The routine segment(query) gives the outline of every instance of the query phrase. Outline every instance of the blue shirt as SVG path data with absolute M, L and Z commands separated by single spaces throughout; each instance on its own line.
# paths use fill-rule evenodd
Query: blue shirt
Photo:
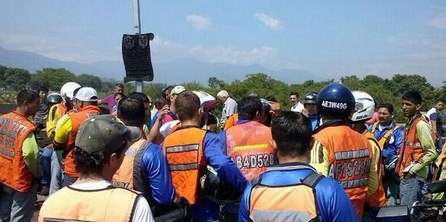
M 349 199 L 340 184 L 333 179 L 324 176 L 315 187 L 316 193 L 316 201 L 318 213 L 323 221 L 340 221 L 344 222 L 357 221 L 355 212 Z M 285 164 L 280 164 L 274 167 L 268 168 L 268 170 L 262 174 L 262 179 L 261 183 L 267 186 L 269 185 L 274 186 L 285 186 L 295 184 L 303 179 L 312 172 L 317 172 L 311 166 L 305 163 L 289 163 Z M 241 222 L 249 222 L 253 221 L 249 218 L 250 210 L 250 197 L 252 186 L 250 182 L 244 192 L 241 202 L 238 221 Z
M 150 142 L 142 157 L 142 164 L 145 174 L 147 178 L 149 192 L 154 200 L 160 204 L 167 204 L 172 203 L 175 193 L 171 180 L 169 169 L 165 158 L 160 147 L 160 146 Z
M 404 128 L 403 126 L 399 126 L 398 128 L 393 131 L 387 139 L 389 141 L 382 147 L 382 151 L 383 163 L 387 164 L 387 162 L 392 160 L 392 157 L 396 156 L 398 151 L 402 146 L 404 141 Z M 381 130 L 379 124 L 377 124 L 375 131 L 376 132 L 373 132 L 374 137 L 379 141 L 388 131 L 393 129 L 395 125 L 396 124 L 392 121 L 388 126 L 381 126 Z M 371 132 L 373 125 L 370 125 L 367 130 Z
M 318 121 L 318 115 L 313 115 L 315 116 L 309 115 L 308 118 L 310 121 L 312 128 L 313 131 L 316 129 Z

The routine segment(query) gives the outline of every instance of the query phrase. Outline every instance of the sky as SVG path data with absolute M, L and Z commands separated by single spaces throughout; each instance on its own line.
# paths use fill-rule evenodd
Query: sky
M 221 62 L 242 65 L 258 64 L 273 70 L 288 69 L 305 70 L 330 79 L 348 75 L 356 75 L 360 77 L 371 74 L 389 78 L 394 74 L 417 74 L 425 76 L 433 86 L 442 86 L 446 69 L 446 1 L 442 0 L 423 1 L 419 0 L 377 0 L 373 1 L 343 0 L 338 1 L 290 0 L 273 1 L 255 0 L 140 0 L 141 24 L 142 33 L 151 32 L 155 34 L 155 39 L 151 42 L 152 60 L 156 63 L 168 62 L 181 58 L 191 58 L 204 62 Z M 21 50 L 33 52 L 55 59 L 84 63 L 106 60 L 122 61 L 121 50 L 122 34 L 133 33 L 133 0 L 0 0 L 0 47 L 12 50 Z

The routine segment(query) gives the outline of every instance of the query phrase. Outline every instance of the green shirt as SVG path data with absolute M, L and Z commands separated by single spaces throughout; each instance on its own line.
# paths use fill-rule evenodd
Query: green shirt
M 38 178 L 40 176 L 39 169 L 39 165 L 38 161 L 39 155 L 39 150 L 36 139 L 34 133 L 29 133 L 26 137 L 22 145 L 22 154 L 25 164 L 28 168 L 34 177 Z

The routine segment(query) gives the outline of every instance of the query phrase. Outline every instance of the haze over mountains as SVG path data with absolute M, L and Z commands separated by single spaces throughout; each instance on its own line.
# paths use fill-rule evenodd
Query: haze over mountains
M 243 80 L 246 74 L 261 72 L 267 74 L 273 78 L 288 83 L 301 83 L 307 80 L 311 80 L 318 81 L 327 79 L 307 71 L 290 69 L 277 70 L 272 70 L 256 64 L 247 66 L 229 64 L 227 63 L 205 63 L 192 59 L 187 58 L 183 59 L 179 59 L 166 63 L 154 63 L 154 82 L 171 84 L 189 82 L 198 82 L 204 85 L 207 85 L 208 78 L 214 76 L 226 82 L 231 82 L 235 80 Z M 0 65 L 15 68 L 22 68 L 28 70 L 32 73 L 43 68 L 64 68 L 78 75 L 83 73 L 95 75 L 103 79 L 112 79 L 118 81 L 122 81 L 125 74 L 123 63 L 119 61 L 104 61 L 89 63 L 81 63 L 61 61 L 56 59 L 49 58 L 36 53 L 24 51 L 7 50 L 0 47 Z

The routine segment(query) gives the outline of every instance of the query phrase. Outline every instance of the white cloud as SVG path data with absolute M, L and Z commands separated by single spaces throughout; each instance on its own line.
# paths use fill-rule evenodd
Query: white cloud
M 264 25 L 273 30 L 277 30 L 282 28 L 281 21 L 273 17 L 263 13 L 257 13 L 254 15 L 254 19 L 255 18 L 264 24 Z
M 191 24 L 193 28 L 200 30 L 207 30 L 211 28 L 211 24 L 210 19 L 203 16 L 197 15 L 190 15 L 186 17 L 186 20 Z
M 437 29 L 446 29 L 446 15 L 442 14 L 428 21 L 427 24 L 428 25 Z
M 164 62 L 180 58 L 191 58 L 199 60 L 199 61 L 212 63 L 219 62 L 242 65 L 250 65 L 256 63 L 268 63 L 272 57 L 272 56 L 276 54 L 277 50 L 268 46 L 262 46 L 249 49 L 240 49 L 231 47 L 217 46 L 210 47 L 198 45 L 192 46 L 188 46 L 176 43 L 163 39 L 158 36 L 157 35 L 152 43 L 152 59 L 156 62 Z

